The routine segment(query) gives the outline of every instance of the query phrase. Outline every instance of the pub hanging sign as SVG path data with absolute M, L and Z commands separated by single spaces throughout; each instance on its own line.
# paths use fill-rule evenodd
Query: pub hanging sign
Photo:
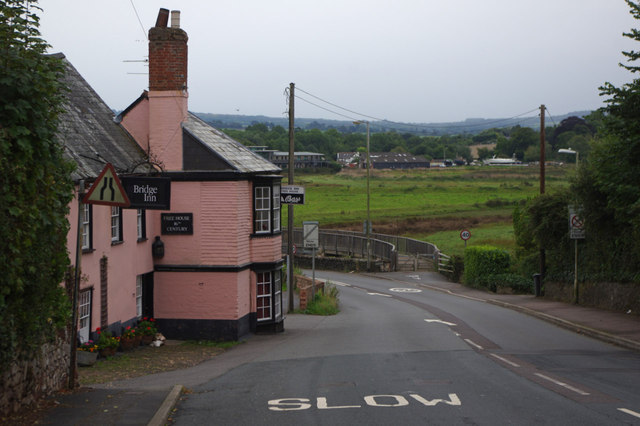
M 164 235 L 193 235 L 193 213 L 161 213 L 161 233 Z
M 136 209 L 145 209 L 170 210 L 170 198 L 171 182 L 170 178 L 162 177 L 121 177 L 122 185 L 131 203 L 129 208 Z

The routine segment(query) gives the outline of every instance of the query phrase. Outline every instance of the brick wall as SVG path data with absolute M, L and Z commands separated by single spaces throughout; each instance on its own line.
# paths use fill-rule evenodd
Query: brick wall
M 187 45 L 188 37 L 185 31 L 179 28 L 171 28 L 153 27 L 149 32 L 149 91 L 164 91 L 183 90 L 187 89 Z
M 296 285 L 299 291 L 300 305 L 300 310 L 305 310 L 311 300 L 312 295 L 313 279 L 305 276 L 296 275 Z M 317 279 L 315 281 L 315 286 L 313 289 L 313 294 L 318 292 L 324 290 L 324 282 Z

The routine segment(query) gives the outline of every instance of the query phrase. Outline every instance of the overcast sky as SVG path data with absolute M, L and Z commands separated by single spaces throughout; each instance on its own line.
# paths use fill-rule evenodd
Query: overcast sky
M 41 0 L 41 34 L 55 52 L 62 52 L 112 109 L 124 109 L 149 87 L 146 65 L 140 61 L 147 59 L 147 32 L 154 24 L 160 7 L 181 11 L 181 26 L 189 35 L 189 110 L 196 112 L 284 117 L 288 108 L 283 90 L 293 81 L 301 98 L 355 119 L 361 117 L 315 99 L 300 90 L 347 109 L 369 116 L 400 122 L 431 122 L 458 121 L 470 118 L 503 118 L 517 116 L 545 104 L 552 116 L 580 110 L 592 110 L 603 105 L 597 88 L 607 81 L 619 85 L 632 80 L 633 76 L 617 65 L 624 59 L 620 51 L 640 48 L 621 34 L 640 25 L 630 15 L 624 0 L 222 0 L 108 0 Z M 346 119 L 297 98 L 295 105 L 297 117 Z

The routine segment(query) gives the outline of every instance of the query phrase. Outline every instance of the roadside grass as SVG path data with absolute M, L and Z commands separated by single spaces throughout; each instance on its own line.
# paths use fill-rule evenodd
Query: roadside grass
M 501 225 L 505 218 L 510 218 L 517 202 L 536 196 L 539 192 L 539 167 L 507 167 L 471 166 L 416 170 L 372 170 L 370 181 L 370 212 L 374 230 L 381 224 L 391 224 L 417 220 L 426 221 L 447 218 L 494 218 L 498 224 L 486 224 L 479 228 L 471 227 L 472 237 L 469 244 L 492 244 L 512 251 L 514 245 L 512 231 Z M 361 229 L 367 214 L 366 170 L 347 170 L 334 175 L 302 175 L 295 183 L 305 187 L 307 204 L 295 207 L 294 226 L 301 226 L 303 221 L 317 220 L 323 228 L 350 226 L 355 229 Z M 464 248 L 464 242 L 459 239 L 459 228 L 441 233 L 420 235 L 416 230 L 401 235 L 433 242 L 446 253 L 459 254 Z M 569 173 L 566 168 L 549 166 L 546 170 L 546 188 L 549 193 L 567 186 Z M 282 209 L 284 224 L 287 219 L 287 209 Z
M 302 311 L 303 314 L 327 316 L 339 314 L 339 290 L 328 282 L 325 285 L 325 290 L 317 292 L 314 296 L 313 300 L 309 303 L 306 310 Z
M 238 342 L 186 341 L 181 342 L 173 341 L 168 341 L 168 343 L 160 347 L 142 346 L 126 352 L 119 352 L 115 356 L 104 359 L 99 359 L 97 363 L 92 366 L 78 368 L 78 378 L 80 385 L 86 386 L 99 383 L 103 383 L 191 367 L 211 358 L 240 343 Z
M 458 167 L 442 169 L 406 170 L 373 170 L 370 179 L 370 209 L 373 222 L 415 217 L 434 217 L 456 214 L 474 215 L 481 211 L 496 209 L 502 213 L 506 206 L 512 206 L 515 202 L 536 195 L 539 190 L 539 170 L 534 167 L 485 167 Z M 306 220 L 317 220 L 323 226 L 363 221 L 366 217 L 366 173 L 361 170 L 350 170 L 333 175 L 304 175 L 296 183 L 306 188 L 306 205 L 296 206 L 294 224 L 299 227 Z M 566 169 L 555 167 L 547 171 L 547 183 L 550 188 L 566 186 Z M 283 208 L 283 224 L 288 212 Z
M 513 228 L 513 224 L 509 222 L 503 222 L 476 228 L 470 226 L 465 228 L 471 232 L 471 237 L 467 242 L 468 247 L 476 245 L 491 245 L 506 250 L 513 255 L 516 247 Z M 432 243 L 436 245 L 440 251 L 448 255 L 452 255 L 463 256 L 465 246 L 464 242 L 460 237 L 460 230 L 444 231 L 428 235 L 417 235 L 414 238 Z

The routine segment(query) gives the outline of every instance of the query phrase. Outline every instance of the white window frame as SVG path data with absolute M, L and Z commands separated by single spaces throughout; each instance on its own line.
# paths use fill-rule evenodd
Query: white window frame
M 81 342 L 84 343 L 88 341 L 88 337 L 90 330 L 91 304 L 92 294 L 92 289 L 87 289 L 89 290 L 84 290 L 79 293 L 78 302 L 78 330 L 81 331 L 78 335 Z
M 138 241 L 145 240 L 146 238 L 146 211 L 143 209 L 137 209 L 137 235 Z
M 281 214 L 280 185 L 273 185 L 273 195 L 272 210 L 273 222 L 272 226 L 273 232 L 279 232 L 280 230 Z
M 121 232 L 122 228 L 121 223 L 122 215 L 122 211 L 120 207 L 116 206 L 111 206 L 111 239 L 112 243 L 114 242 L 118 242 L 122 241 L 122 237 Z
M 263 234 L 271 232 L 271 186 L 256 186 L 254 190 L 254 228 L 256 234 Z
M 89 250 L 92 248 L 91 233 L 91 219 L 92 213 L 90 204 L 83 204 L 83 209 L 81 213 L 82 217 L 81 219 L 82 239 L 82 250 Z
M 281 270 L 277 270 L 272 272 L 273 277 L 274 295 L 274 311 L 276 322 L 282 318 L 282 284 L 281 279 L 282 275 Z
M 268 271 L 269 272 L 256 272 L 256 314 L 258 322 L 267 321 L 273 319 L 272 304 L 272 272 Z
M 136 316 L 139 318 L 143 317 L 142 316 L 142 301 L 143 283 L 143 279 L 142 275 L 138 275 L 137 277 L 136 275 Z

